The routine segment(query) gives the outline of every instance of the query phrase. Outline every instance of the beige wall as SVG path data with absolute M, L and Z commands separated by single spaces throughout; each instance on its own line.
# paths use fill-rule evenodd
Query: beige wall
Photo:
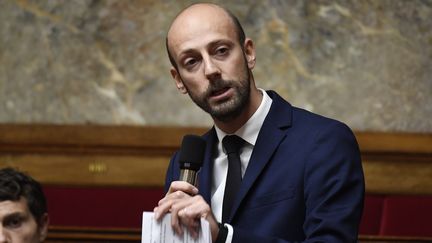
M 0 1 L 0 123 L 96 124 L 145 125 L 209 125 L 212 121 L 187 98 L 177 92 L 168 72 L 169 66 L 164 47 L 165 33 L 171 20 L 179 10 L 188 5 L 189 1 L 68 1 L 11 1 Z M 244 1 L 225 3 L 239 17 L 248 35 L 256 41 L 257 53 L 257 66 L 254 72 L 259 87 L 276 90 L 293 104 L 321 114 L 342 120 L 357 131 L 375 131 L 432 132 L 432 4 L 427 1 L 394 1 L 390 0 L 364 1 Z

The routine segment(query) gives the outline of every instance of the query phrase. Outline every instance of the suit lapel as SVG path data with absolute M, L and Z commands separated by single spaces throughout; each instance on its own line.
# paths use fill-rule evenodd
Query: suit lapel
M 213 155 L 213 150 L 215 141 L 217 141 L 216 137 L 216 133 L 214 128 L 213 128 L 205 134 L 204 137 L 207 143 L 206 146 L 205 157 L 203 162 L 203 166 L 200 171 L 198 176 L 199 180 L 199 189 L 200 193 L 208 204 L 211 205 L 211 189 L 213 165 L 212 157 Z
M 272 156 L 277 149 L 279 145 L 286 135 L 286 131 L 289 126 L 291 126 L 292 113 L 292 109 L 291 105 L 274 92 L 269 91 L 268 93 L 273 101 L 271 108 L 260 130 L 257 140 L 241 185 L 240 190 L 234 203 L 232 212 L 228 221 L 230 223 L 240 205 L 246 196 L 248 192 L 253 186 L 258 177 L 265 168 L 266 165 L 270 160 Z

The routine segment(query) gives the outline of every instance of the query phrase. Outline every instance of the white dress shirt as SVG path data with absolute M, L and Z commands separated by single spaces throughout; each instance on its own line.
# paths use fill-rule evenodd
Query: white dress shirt
M 258 136 L 260 130 L 272 104 L 272 100 L 263 89 L 259 89 L 263 96 L 263 98 L 259 107 L 247 122 L 240 128 L 234 134 L 246 141 L 245 145 L 240 149 L 241 171 L 243 177 L 247 169 L 250 158 Z M 221 223 L 222 215 L 223 199 L 226 181 L 228 166 L 228 159 L 221 142 L 226 135 L 232 135 L 224 132 L 216 126 L 215 127 L 216 133 L 218 138 L 217 153 L 215 154 L 213 170 L 212 185 L 211 191 L 212 195 L 211 200 L 211 205 L 212 211 L 215 216 L 217 221 Z M 233 235 L 233 228 L 230 224 L 225 224 L 228 229 L 228 233 L 226 243 L 231 243 Z

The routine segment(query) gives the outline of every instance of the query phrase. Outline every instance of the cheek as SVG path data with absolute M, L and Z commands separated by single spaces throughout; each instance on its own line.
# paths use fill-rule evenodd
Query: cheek
M 240 80 L 245 78 L 245 72 L 249 71 L 248 70 L 248 67 L 243 58 L 239 58 L 236 62 L 232 62 L 230 65 L 226 65 L 226 68 L 225 68 L 227 77 L 227 79 L 232 80 Z
M 198 93 L 204 92 L 207 88 L 208 82 L 205 81 L 208 80 L 204 77 L 200 77 L 199 75 L 194 75 L 188 74 L 190 75 L 183 75 L 182 77 L 183 85 L 191 92 L 195 93 L 199 92 Z
M 225 66 L 225 70 L 229 70 L 230 73 L 233 73 L 237 75 L 244 72 L 244 69 L 248 69 L 248 64 L 245 58 L 247 58 L 242 54 L 244 53 L 240 53 L 236 55 L 231 57 L 231 59 L 224 64 Z
M 39 242 L 39 235 L 37 226 L 38 225 L 29 223 L 30 224 L 25 224 L 20 227 L 20 229 L 14 232 L 14 237 L 12 237 L 16 240 L 11 242 L 29 243 L 35 243 Z

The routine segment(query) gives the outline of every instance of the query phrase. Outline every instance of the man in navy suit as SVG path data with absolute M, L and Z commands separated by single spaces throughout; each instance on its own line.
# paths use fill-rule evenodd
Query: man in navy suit
M 186 226 L 196 237 L 199 219 L 204 217 L 210 224 L 213 242 L 356 242 L 363 207 L 364 191 L 364 182 L 359 149 L 354 136 L 350 129 L 342 123 L 292 106 L 273 91 L 265 91 L 256 87 L 252 71 L 255 65 L 255 47 L 253 41 L 246 37 L 238 20 L 227 10 L 215 4 L 194 4 L 182 11 L 174 20 L 168 32 L 166 45 L 172 66 L 171 74 L 179 91 L 190 96 L 195 103 L 212 117 L 215 126 L 203 136 L 207 143 L 204 162 L 199 174 L 199 187 L 178 180 L 179 170 L 178 153 L 173 156 L 167 172 L 166 183 L 167 193 L 154 210 L 157 220 L 170 211 L 172 225 L 177 233 L 183 234 L 182 225 Z M 226 135 L 236 135 L 245 141 L 240 150 L 241 174 L 241 183 L 234 199 L 229 216 L 222 221 L 225 187 L 228 168 L 228 160 L 222 141 Z

